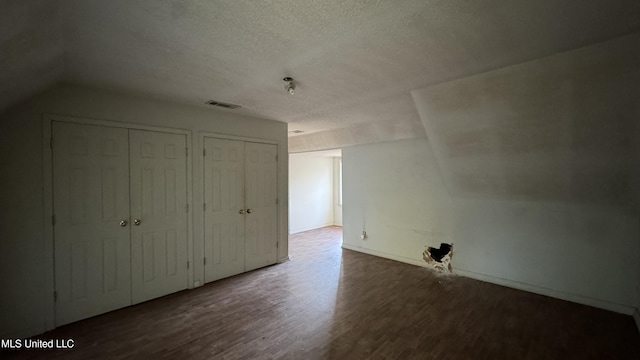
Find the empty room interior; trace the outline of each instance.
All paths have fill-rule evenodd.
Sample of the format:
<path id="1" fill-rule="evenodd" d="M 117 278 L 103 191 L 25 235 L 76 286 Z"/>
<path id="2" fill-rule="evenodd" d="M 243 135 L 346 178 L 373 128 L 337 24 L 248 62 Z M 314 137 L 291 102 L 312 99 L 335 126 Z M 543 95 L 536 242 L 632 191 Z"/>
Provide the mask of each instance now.
<path id="1" fill-rule="evenodd" d="M 180 0 L 140 1 L 0 0 L 0 333 L 2 358 L 365 359 L 640 358 L 640 2 L 636 0 L 266 1 Z"/>

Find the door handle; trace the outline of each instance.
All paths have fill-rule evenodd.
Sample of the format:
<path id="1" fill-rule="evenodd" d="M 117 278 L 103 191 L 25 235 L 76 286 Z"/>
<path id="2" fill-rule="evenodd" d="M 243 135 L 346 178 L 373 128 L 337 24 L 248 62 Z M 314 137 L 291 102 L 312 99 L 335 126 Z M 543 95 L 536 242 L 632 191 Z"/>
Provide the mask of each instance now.
<path id="1" fill-rule="evenodd" d="M 254 211 L 251 209 L 247 209 L 246 213 L 247 212 L 249 214 L 250 214 Z"/>
<path id="2" fill-rule="evenodd" d="M 125 220 L 121 220 L 119 224 L 122 228 L 123 227 L 127 226 L 128 222 Z"/>
<path id="3" fill-rule="evenodd" d="M 134 219 L 134 224 L 136 225 L 140 225 L 141 221 L 140 219 Z"/>
<path id="4" fill-rule="evenodd" d="M 242 210 L 239 210 L 239 214 L 245 214 L 245 210 L 244 209 L 240 209 Z"/>

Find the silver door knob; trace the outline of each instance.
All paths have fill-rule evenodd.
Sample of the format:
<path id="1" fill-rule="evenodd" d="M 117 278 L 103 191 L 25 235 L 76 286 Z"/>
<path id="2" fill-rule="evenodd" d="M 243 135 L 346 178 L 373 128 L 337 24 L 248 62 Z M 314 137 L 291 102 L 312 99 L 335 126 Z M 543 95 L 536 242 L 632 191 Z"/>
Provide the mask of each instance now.
<path id="1" fill-rule="evenodd" d="M 119 224 L 122 228 L 123 227 L 127 226 L 128 222 L 125 220 L 121 220 Z"/>
<path id="2" fill-rule="evenodd" d="M 239 210 L 239 214 L 245 214 L 245 210 L 244 209 L 240 209 L 242 210 Z"/>
<path id="3" fill-rule="evenodd" d="M 134 224 L 136 225 L 140 225 L 141 221 L 140 219 L 134 219 Z"/>
<path id="4" fill-rule="evenodd" d="M 249 214 L 251 214 L 253 212 L 252 209 L 247 209 L 246 213 L 247 212 Z"/>

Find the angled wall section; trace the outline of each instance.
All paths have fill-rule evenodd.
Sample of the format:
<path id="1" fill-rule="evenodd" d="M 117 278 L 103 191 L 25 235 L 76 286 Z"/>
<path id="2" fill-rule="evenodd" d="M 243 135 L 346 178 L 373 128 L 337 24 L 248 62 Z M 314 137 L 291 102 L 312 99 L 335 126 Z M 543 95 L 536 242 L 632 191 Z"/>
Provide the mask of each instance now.
<path id="1" fill-rule="evenodd" d="M 640 258 L 637 241 L 639 236 L 637 187 L 638 157 L 637 153 L 640 85 L 640 51 L 636 45 L 640 40 L 640 33 L 486 73 L 413 91 L 412 95 L 453 201 L 453 238 L 456 254 L 452 265 L 459 273 L 480 279 L 630 314 L 637 307 Z"/>

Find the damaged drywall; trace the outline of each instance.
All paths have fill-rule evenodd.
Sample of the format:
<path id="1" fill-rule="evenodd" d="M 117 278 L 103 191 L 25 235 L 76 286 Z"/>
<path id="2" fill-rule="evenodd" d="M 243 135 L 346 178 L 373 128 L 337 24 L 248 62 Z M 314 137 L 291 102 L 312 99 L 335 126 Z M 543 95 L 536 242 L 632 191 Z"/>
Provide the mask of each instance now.
<path id="1" fill-rule="evenodd" d="M 433 267 L 433 269 L 439 272 L 443 272 L 452 273 L 451 261 L 453 253 L 453 244 L 440 243 L 440 248 L 427 247 L 423 253 L 423 259 L 429 264 Z"/>

